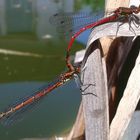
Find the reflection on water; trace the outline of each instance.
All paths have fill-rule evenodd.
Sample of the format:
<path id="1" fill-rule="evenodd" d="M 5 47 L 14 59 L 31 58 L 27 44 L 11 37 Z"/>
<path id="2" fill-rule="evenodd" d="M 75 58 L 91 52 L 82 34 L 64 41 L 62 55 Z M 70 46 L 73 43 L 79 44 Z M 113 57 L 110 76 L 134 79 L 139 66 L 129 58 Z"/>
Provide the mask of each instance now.
<path id="1" fill-rule="evenodd" d="M 0 81 L 0 110 L 1 110 L 10 103 L 21 97 L 26 93 L 30 94 L 33 90 L 38 88 L 44 84 L 44 81 L 50 81 L 58 75 L 65 70 L 65 49 L 67 45 L 66 41 L 64 41 L 62 36 L 58 36 L 56 30 L 53 26 L 49 24 L 49 20 L 50 16 L 59 11 L 73 12 L 81 10 L 86 12 L 93 11 L 95 8 L 103 7 L 103 1 L 98 1 L 99 6 L 95 5 L 97 2 L 96 0 L 29 0 L 0 0 L 0 68 L 0 72 L 1 76 Z M 25 114 L 29 117 L 25 117 L 25 119 L 10 128 L 5 128 L 0 124 L 0 139 L 5 140 L 18 140 L 23 138 L 42 137 L 48 137 L 64 133 L 66 131 L 71 127 L 73 122 L 74 122 L 80 101 L 80 96 L 79 91 L 76 87 L 74 81 L 62 87 L 57 89 L 50 94 L 44 101 L 40 103 L 35 111 Z M 82 47 L 79 43 L 75 42 L 74 52 L 82 48 Z M 86 33 L 82 39 L 83 43 L 85 43 L 85 39 L 88 35 Z M 78 42 L 82 42 L 79 39 Z"/>

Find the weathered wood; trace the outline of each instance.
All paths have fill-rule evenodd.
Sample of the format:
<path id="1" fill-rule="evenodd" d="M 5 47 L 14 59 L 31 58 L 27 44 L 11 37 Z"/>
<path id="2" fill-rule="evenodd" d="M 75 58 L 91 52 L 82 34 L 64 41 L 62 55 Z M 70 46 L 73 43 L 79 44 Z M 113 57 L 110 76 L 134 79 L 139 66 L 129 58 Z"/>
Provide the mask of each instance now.
<path id="1" fill-rule="evenodd" d="M 88 55 L 87 58 L 86 62 L 82 70 L 81 79 L 83 84 L 82 87 L 82 97 L 84 114 L 85 122 L 85 132 L 86 140 L 108 140 L 108 131 L 109 127 L 108 114 L 108 101 L 107 84 L 105 78 L 103 69 L 101 56 L 99 47 L 100 49 L 99 43 L 100 42 L 96 41 L 91 45 L 94 45 L 90 48 L 94 48 L 88 52 L 90 52 L 90 54 L 87 53 L 86 55 Z"/>
<path id="2" fill-rule="evenodd" d="M 80 106 L 76 120 L 71 131 L 69 135 L 66 139 L 67 140 L 83 140 L 85 127 L 84 124 L 84 119 L 83 110 L 83 106 L 81 102 Z"/>
<path id="3" fill-rule="evenodd" d="M 100 124 L 99 124 L 97 120 L 98 120 L 97 117 L 92 119 L 91 120 L 92 121 L 90 122 L 90 118 L 88 122 L 87 120 L 86 123 L 91 123 L 91 125 L 91 127 L 90 127 L 90 125 L 88 129 L 86 129 L 86 134 L 87 140 L 90 140 L 89 137 L 87 137 L 88 134 L 87 135 L 88 130 L 91 130 L 89 133 L 90 133 L 94 132 L 90 138 L 92 139 L 94 138 L 95 140 L 98 139 L 100 140 L 103 139 L 105 140 L 106 139 L 101 137 L 104 135 L 107 139 L 108 129 L 107 127 L 106 132 L 102 131 L 106 129 L 103 128 L 102 130 L 98 129 L 100 127 L 96 127 L 97 126 L 101 124 L 101 120 L 100 122 L 99 120 Z M 111 8 L 111 10 L 116 8 L 120 6 L 122 6 L 127 7 L 129 3 L 129 0 L 115 0 L 117 1 L 111 0 L 107 0 L 109 1 L 105 0 L 107 1 L 106 4 L 106 11 L 109 11 Z M 87 107 L 85 107 L 85 113 L 84 113 L 86 117 L 86 113 L 87 113 L 88 116 L 88 112 L 89 111 L 90 116 L 89 114 L 90 117 L 91 117 L 93 112 L 97 112 L 95 113 L 94 114 L 94 115 L 101 114 L 98 112 L 100 112 L 102 108 L 95 108 L 91 110 L 94 111 L 90 114 L 90 110 L 87 109 L 88 110 L 87 112 L 86 109 Z M 107 40 L 106 38 L 104 43 L 103 41 L 102 44 L 102 45 L 105 49 L 103 50 L 104 54 L 107 54 L 108 50 L 108 49 L 110 45 L 109 45 L 106 48 L 104 47 L 107 43 L 106 42 L 109 42 L 108 45 L 112 41 L 112 39 L 108 39 L 110 40 L 108 41 Z M 91 101 L 90 100 L 89 104 L 94 106 L 99 100 L 97 102 L 96 100 L 98 99 L 95 99 Z M 87 45 L 90 46 L 91 46 L 91 42 L 92 43 L 98 38 L 99 38 L 97 34 L 96 36 L 95 34 L 95 39 L 94 39 Z M 90 58 L 86 59 L 88 60 L 97 62 L 98 61 L 93 58 L 91 60 L 91 55 Z M 92 70 L 90 71 L 94 71 L 96 69 L 92 69 L 92 64 L 94 63 L 89 63 L 88 66 L 91 67 Z M 108 122 L 108 114 L 106 114 L 106 120 L 107 118 L 106 125 Z M 93 96 L 89 94 L 86 98 L 91 99 L 89 98 Z M 94 91 L 94 87 L 93 90 L 90 85 L 90 89 L 89 87 L 88 90 L 92 90 Z M 112 31 L 112 29 L 107 29 L 107 31 L 106 33 L 109 31 Z M 94 130 L 92 130 L 89 128 L 94 128 L 95 128 L 95 127 L 97 128 Z M 116 24 L 115 28 L 113 27 L 114 30 L 116 27 L 118 27 L 118 24 Z M 116 30 L 115 32 L 111 35 L 116 35 Z M 102 35 L 99 33 L 100 35 L 99 36 L 107 36 L 105 35 L 107 34 Z M 99 30 L 98 29 L 96 33 L 96 30 L 95 33 L 96 35 Z M 95 103 L 93 105 L 92 101 L 95 101 Z M 87 68 L 87 64 L 86 62 L 86 67 L 84 68 Z M 107 102 L 107 101 L 105 97 L 104 99 L 106 100 L 106 104 Z M 107 107 L 106 105 L 106 110 L 108 110 Z M 101 30 L 106 28 L 107 27 L 101 29 Z M 96 64 L 95 67 L 98 67 Z M 83 104 L 86 105 L 86 102 Z M 94 125 L 92 123 L 94 122 L 95 122 Z M 87 77 L 87 81 L 89 81 L 88 79 Z M 88 101 L 87 99 L 87 103 L 88 105 Z M 95 135 L 96 133 L 97 135 L 97 136 Z M 120 35 L 122 34 L 121 32 Z M 126 35 L 125 32 L 124 34 Z M 93 35 L 92 38 L 94 35 L 93 33 Z M 87 73 L 88 75 L 88 70 Z M 73 128 L 72 131 L 74 130 Z M 92 76 L 94 76 L 93 74 Z M 86 119 L 88 118 L 84 118 Z M 99 64 L 100 66 L 100 63 Z M 91 73 L 92 75 L 92 72 Z M 104 115 L 103 116 L 104 118 Z"/>
<path id="4" fill-rule="evenodd" d="M 134 112 L 138 102 L 140 98 L 140 53 L 137 59 L 135 66 L 133 70 L 132 71 L 130 76 L 125 90 L 122 98 L 120 102 L 115 116 L 111 124 L 110 129 L 110 140 L 121 140 L 121 139 L 123 136 Z"/>
<path id="5" fill-rule="evenodd" d="M 106 11 L 112 11 L 112 10 L 117 8 L 121 6 L 122 7 L 128 7 L 129 5 L 129 0 L 107 0 L 106 5 Z"/>
<path id="6" fill-rule="evenodd" d="M 114 39 L 110 37 L 102 37 L 101 39 L 100 37 L 100 41 L 102 48 L 104 57 L 105 59 L 107 55 L 109 50 L 110 46 Z"/>

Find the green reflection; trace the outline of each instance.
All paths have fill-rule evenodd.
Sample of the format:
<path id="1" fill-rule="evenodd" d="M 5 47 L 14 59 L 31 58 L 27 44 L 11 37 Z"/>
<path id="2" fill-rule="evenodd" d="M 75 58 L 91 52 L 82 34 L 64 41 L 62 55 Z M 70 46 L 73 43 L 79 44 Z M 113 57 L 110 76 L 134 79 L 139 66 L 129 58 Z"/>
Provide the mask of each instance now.
<path id="1" fill-rule="evenodd" d="M 67 43 L 63 40 L 58 40 L 54 41 L 54 40 L 43 41 L 39 41 L 36 37 L 35 35 L 26 33 L 18 33 L 10 35 L 4 37 L 0 37 L 0 43 L 1 49 L 7 51 L 7 54 L 0 53 L 0 58 L 1 62 L 0 65 L 0 69 L 1 75 L 0 82 L 21 81 L 33 80 L 31 81 L 39 80 L 50 80 L 55 76 L 53 75 L 57 75 L 63 71 L 64 71 L 65 67 L 65 52 L 67 45 Z M 75 44 L 76 46 L 73 51 L 74 52 L 80 48 L 82 47 L 76 43 Z M 9 52 L 13 51 L 13 54 L 10 54 Z M 20 53 L 22 54 L 17 54 Z M 28 54 L 30 55 L 25 55 Z"/>
<path id="2" fill-rule="evenodd" d="M 100 0 L 76 0 L 75 3 L 75 9 L 78 10 L 82 8 L 83 7 L 89 6 L 93 8 L 91 9 L 94 11 L 101 9 L 104 9 L 105 1 L 103 0 L 98 1 Z"/>
<path id="3" fill-rule="evenodd" d="M 68 44 L 62 38 L 57 40 L 51 39 L 54 37 L 55 39 L 54 31 L 55 33 L 54 27 L 49 24 L 49 17 L 56 11 L 61 9 L 66 10 L 71 10 L 75 11 L 88 6 L 93 10 L 100 7 L 100 8 L 104 6 L 104 1 L 90 0 L 63 1 L 57 0 L 51 1 L 47 0 L 47 1 L 42 0 L 30 1 L 27 0 L 23 1 L 7 0 L 0 3 L 2 8 L 1 9 L 1 13 L 2 13 L 0 17 L 2 21 L 2 25 L 0 27 L 0 34 L 4 35 L 0 37 L 0 49 L 2 49 L 0 52 L 0 61 L 1 59 L 0 68 L 1 77 L 0 82 L 22 81 L 31 80 L 50 80 L 56 75 L 64 71 L 65 67 L 65 51 Z M 73 53 L 81 48 L 79 44 L 75 41 Z M 51 38 L 43 38 L 47 35 L 50 35 Z M 61 7 L 57 6 L 61 4 Z M 6 55 L 4 52 L 2 51 L 6 51 Z M 48 3 L 50 4 L 48 8 Z"/>

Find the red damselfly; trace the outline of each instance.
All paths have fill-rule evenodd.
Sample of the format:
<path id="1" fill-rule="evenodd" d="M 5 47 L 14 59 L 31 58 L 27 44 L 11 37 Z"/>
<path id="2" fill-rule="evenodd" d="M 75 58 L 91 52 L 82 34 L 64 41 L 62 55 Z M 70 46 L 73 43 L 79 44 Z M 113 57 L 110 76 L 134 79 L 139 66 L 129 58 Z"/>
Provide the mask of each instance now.
<path id="1" fill-rule="evenodd" d="M 45 86 L 41 88 L 36 92 L 24 98 L 23 98 L 11 105 L 4 111 L 0 113 L 0 121 L 6 126 L 11 125 L 18 116 L 19 115 L 23 112 L 26 112 L 24 111 L 28 110 L 35 105 L 49 93 L 53 90 L 63 85 L 68 81 L 72 79 L 75 76 L 73 75 L 78 75 L 80 71 L 80 68 L 76 68 L 72 71 L 67 71 L 59 76 L 58 78 L 46 86 Z"/>
<path id="2" fill-rule="evenodd" d="M 130 8 L 122 7 L 117 8 L 116 10 L 112 12 L 112 14 L 106 17 L 100 19 L 100 20 L 95 21 L 94 22 L 95 18 L 93 18 L 91 14 L 77 13 L 78 14 L 66 13 L 58 13 L 54 15 L 50 18 L 51 23 L 59 27 L 57 28 L 63 31 L 62 32 L 66 30 L 67 31 L 71 33 L 72 35 L 69 42 L 67 49 L 66 60 L 67 67 L 70 69 L 73 69 L 72 65 L 70 63 L 70 51 L 75 39 L 83 32 L 88 29 L 92 28 L 92 29 L 96 27 L 109 22 L 113 22 L 118 21 L 122 22 L 122 25 L 124 22 L 128 22 L 132 19 L 133 19 L 137 22 L 136 20 L 138 20 L 136 16 L 133 14 L 138 14 L 140 11 L 140 7 L 131 6 Z"/>

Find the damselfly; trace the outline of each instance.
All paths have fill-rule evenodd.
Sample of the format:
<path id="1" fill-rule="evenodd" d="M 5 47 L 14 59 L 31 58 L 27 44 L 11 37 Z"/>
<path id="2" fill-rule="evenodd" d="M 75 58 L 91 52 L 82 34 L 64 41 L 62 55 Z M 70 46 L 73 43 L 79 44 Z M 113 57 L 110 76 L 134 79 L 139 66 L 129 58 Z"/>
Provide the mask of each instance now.
<path id="1" fill-rule="evenodd" d="M 24 98 L 19 100 L 20 101 L 17 101 L 6 109 L 6 110 L 0 113 L 0 120 L 3 124 L 7 126 L 8 125 L 12 124 L 17 117 L 18 119 L 18 115 L 22 114 L 21 113 L 26 111 L 27 110 L 28 110 L 36 104 L 42 99 L 49 93 L 53 90 L 63 85 L 68 81 L 72 79 L 75 76 L 73 75 L 78 75 L 80 71 L 80 68 L 76 68 L 72 71 L 66 71 L 66 72 L 61 74 L 58 78 L 46 86 L 45 86 L 41 88 L 36 92 Z"/>
<path id="2" fill-rule="evenodd" d="M 67 66 L 69 69 L 73 69 L 71 65 L 70 64 L 70 51 L 75 39 L 83 32 L 88 29 L 93 28 L 94 28 L 101 25 L 106 23 L 111 22 L 119 21 L 123 23 L 126 22 L 130 22 L 130 20 L 134 20 L 136 23 L 138 19 L 139 20 L 134 14 L 138 14 L 140 11 L 140 7 L 131 6 L 130 8 L 122 7 L 117 8 L 116 10 L 112 12 L 112 14 L 106 17 L 100 19 L 96 21 L 94 21 L 95 19 L 91 14 L 77 13 L 78 14 L 66 13 L 58 13 L 54 15 L 50 18 L 51 23 L 57 26 L 59 30 L 59 28 L 65 35 L 65 30 L 71 33 L 72 35 L 69 42 L 67 49 L 66 62 Z"/>

